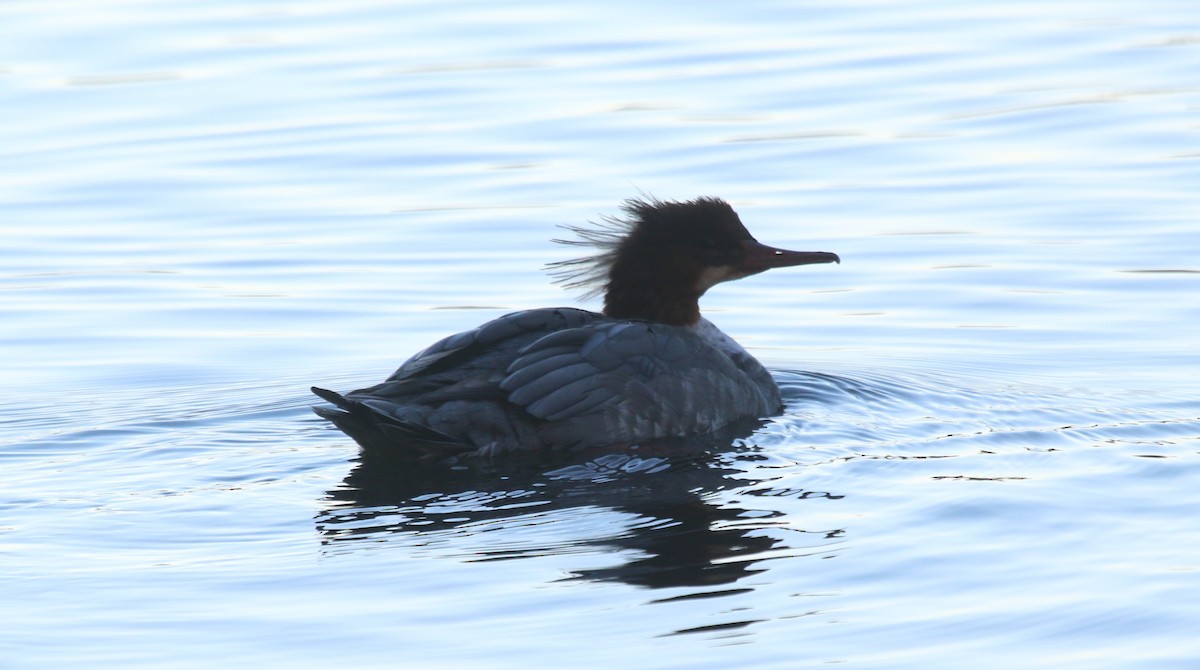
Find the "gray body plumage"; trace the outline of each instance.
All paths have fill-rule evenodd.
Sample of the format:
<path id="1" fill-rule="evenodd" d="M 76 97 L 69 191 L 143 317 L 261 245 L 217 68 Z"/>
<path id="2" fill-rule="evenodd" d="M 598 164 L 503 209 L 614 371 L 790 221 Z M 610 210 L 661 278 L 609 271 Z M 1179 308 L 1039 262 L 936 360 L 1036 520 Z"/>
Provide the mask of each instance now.
<path id="1" fill-rule="evenodd" d="M 493 455 L 509 451 L 621 444 L 711 432 L 742 419 L 774 415 L 782 408 L 778 387 L 760 363 L 705 319 L 690 327 L 614 319 L 580 309 L 548 308 L 513 313 L 438 342 L 408 360 L 382 384 L 341 395 L 318 388 L 313 391 L 339 408 L 317 408 L 317 412 L 356 439 L 366 450 L 382 450 L 417 460 L 435 460 L 462 453 Z"/>

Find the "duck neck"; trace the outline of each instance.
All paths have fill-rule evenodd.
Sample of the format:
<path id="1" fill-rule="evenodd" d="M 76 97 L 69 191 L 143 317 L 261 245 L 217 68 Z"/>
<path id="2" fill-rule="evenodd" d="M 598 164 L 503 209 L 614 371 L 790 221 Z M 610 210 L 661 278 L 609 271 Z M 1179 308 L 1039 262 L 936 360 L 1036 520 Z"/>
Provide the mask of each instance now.
<path id="1" fill-rule="evenodd" d="M 693 286 L 684 283 L 664 281 L 662 277 L 670 273 L 652 272 L 635 273 L 625 272 L 613 272 L 606 288 L 604 314 L 613 319 L 641 320 L 680 326 L 690 326 L 696 324 L 700 318 L 698 302 L 700 295 Z"/>

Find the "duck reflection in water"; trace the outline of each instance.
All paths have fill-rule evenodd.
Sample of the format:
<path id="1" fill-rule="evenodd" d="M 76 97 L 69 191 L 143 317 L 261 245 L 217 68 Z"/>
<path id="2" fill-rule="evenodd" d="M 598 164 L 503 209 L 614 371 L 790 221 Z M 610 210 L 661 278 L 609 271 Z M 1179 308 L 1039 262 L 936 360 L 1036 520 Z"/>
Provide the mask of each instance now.
<path id="1" fill-rule="evenodd" d="M 637 551 L 641 556 L 616 566 L 576 571 L 573 579 L 620 582 L 651 588 L 729 584 L 767 568 L 758 566 L 765 558 L 828 553 L 841 536 L 842 530 L 801 531 L 782 524 L 780 510 L 744 508 L 745 501 L 774 495 L 841 498 L 824 492 L 775 490 L 750 476 L 754 462 L 765 458 L 746 440 L 762 422 L 747 421 L 711 435 L 627 447 L 564 453 L 496 466 L 474 465 L 460 469 L 415 469 L 412 464 L 364 454 L 340 487 L 328 492 L 326 507 L 315 520 L 327 550 L 334 552 L 361 548 L 394 539 L 421 537 L 436 543 L 440 534 L 450 543 L 490 529 L 557 523 L 545 514 L 589 507 L 636 516 L 618 532 L 565 543 L 515 546 L 511 536 L 495 547 L 460 552 L 480 561 L 575 553 L 582 547 L 607 547 Z"/>

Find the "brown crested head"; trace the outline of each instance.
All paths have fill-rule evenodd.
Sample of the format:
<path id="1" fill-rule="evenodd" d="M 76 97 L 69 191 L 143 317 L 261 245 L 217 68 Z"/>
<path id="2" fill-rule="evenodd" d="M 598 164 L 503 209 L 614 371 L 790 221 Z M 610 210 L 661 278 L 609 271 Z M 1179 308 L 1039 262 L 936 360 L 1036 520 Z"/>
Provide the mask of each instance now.
<path id="1" fill-rule="evenodd" d="M 567 288 L 587 288 L 586 296 L 605 294 L 605 314 L 613 318 L 655 321 L 675 325 L 692 325 L 699 319 L 698 299 L 715 284 L 756 274 L 771 268 L 841 261 L 835 254 L 824 252 L 794 252 L 761 245 L 752 237 L 729 204 L 717 198 L 703 197 L 688 201 L 661 201 L 654 199 L 630 199 L 623 204 L 624 217 L 608 217 L 590 227 L 565 226 L 580 238 L 576 240 L 554 240 L 564 244 L 598 247 L 600 254 L 551 264 L 550 269 Z"/>

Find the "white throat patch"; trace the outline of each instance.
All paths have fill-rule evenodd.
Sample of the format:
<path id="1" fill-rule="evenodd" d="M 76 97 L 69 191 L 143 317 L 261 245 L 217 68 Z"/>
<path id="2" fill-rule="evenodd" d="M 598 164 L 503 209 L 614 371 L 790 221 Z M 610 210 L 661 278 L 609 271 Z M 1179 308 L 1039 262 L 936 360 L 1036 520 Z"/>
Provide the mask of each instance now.
<path id="1" fill-rule="evenodd" d="M 711 287 L 719 283 L 735 278 L 735 275 L 733 266 L 722 266 L 712 267 L 705 267 L 697 279 L 696 284 L 696 288 L 701 296 Z"/>

